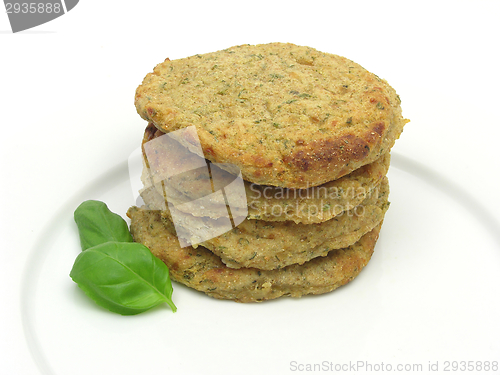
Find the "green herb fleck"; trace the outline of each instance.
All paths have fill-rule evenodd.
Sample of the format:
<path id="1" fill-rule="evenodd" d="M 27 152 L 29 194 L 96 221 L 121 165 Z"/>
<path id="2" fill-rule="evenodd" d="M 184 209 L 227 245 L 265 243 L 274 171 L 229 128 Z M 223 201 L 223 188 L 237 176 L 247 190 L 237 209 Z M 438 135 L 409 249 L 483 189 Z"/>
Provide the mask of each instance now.
<path id="1" fill-rule="evenodd" d="M 244 238 L 241 238 L 238 240 L 239 244 L 244 246 L 249 244 L 249 240 Z"/>
<path id="2" fill-rule="evenodd" d="M 209 129 L 209 133 L 214 137 L 217 142 L 218 142 L 218 138 L 216 133 L 214 132 L 216 131 L 210 130 Z"/>

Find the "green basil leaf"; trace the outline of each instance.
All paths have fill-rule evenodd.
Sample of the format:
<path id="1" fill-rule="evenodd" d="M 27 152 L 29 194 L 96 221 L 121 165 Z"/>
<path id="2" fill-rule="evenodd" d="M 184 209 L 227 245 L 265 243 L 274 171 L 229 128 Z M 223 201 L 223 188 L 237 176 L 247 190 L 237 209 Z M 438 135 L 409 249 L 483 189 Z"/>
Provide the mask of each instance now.
<path id="1" fill-rule="evenodd" d="M 89 200 L 82 203 L 74 212 L 74 219 L 78 227 L 82 251 L 92 247 L 109 241 L 126 242 L 134 242 L 130 233 L 126 222 L 122 217 L 110 211 L 105 203 L 93 200 Z"/>
<path id="2" fill-rule="evenodd" d="M 151 253 L 147 247 L 138 243 L 107 242 L 88 249 L 80 253 L 76 259 L 69 276 L 74 280 L 83 291 L 99 305 L 112 311 L 124 315 L 134 315 L 166 302 L 175 313 L 176 307 L 171 298 L 173 291 L 169 275 L 168 267 Z"/>

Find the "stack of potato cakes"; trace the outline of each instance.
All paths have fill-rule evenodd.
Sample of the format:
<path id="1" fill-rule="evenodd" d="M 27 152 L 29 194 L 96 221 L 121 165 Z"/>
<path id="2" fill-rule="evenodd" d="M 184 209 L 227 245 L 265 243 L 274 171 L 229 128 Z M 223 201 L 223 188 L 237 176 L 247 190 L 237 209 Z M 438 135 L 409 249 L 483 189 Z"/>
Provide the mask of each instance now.
<path id="1" fill-rule="evenodd" d="M 390 150 L 407 121 L 402 117 L 399 96 L 385 81 L 346 58 L 291 44 L 273 43 L 261 45 L 243 45 L 216 52 L 161 63 L 144 80 L 137 90 L 135 101 L 138 112 L 148 123 L 143 140 L 144 170 L 143 207 L 133 207 L 128 210 L 134 240 L 144 244 L 169 267 L 172 279 L 217 298 L 248 302 L 328 292 L 352 280 L 367 264 L 372 254 L 387 209 L 389 189 L 386 175 L 390 161 Z"/>

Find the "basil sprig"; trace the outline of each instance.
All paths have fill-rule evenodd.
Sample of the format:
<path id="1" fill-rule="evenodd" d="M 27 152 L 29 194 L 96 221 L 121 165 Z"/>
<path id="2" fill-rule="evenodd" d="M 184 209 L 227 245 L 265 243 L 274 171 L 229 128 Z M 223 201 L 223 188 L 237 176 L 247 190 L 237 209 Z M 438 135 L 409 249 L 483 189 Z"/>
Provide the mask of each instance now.
<path id="1" fill-rule="evenodd" d="M 167 266 L 152 254 L 146 246 L 134 242 L 130 233 L 126 222 L 118 215 L 111 212 L 103 202 L 95 201 L 86 201 L 77 208 L 74 215 L 78 228 L 83 252 L 77 257 L 69 276 L 75 281 L 82 290 L 99 305 L 112 311 L 124 315 L 134 315 L 150 309 L 162 303 L 167 303 L 175 313 L 176 307 L 171 298 L 173 291 Z"/>

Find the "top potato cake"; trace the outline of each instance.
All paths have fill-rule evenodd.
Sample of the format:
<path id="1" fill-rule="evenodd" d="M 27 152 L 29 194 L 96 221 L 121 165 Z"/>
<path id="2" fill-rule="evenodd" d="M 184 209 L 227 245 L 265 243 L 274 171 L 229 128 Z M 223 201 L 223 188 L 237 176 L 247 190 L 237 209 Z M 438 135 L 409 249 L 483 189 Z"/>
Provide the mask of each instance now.
<path id="1" fill-rule="evenodd" d="M 388 83 L 357 64 L 343 57 L 318 51 L 312 48 L 290 44 L 273 43 L 261 45 L 242 45 L 215 52 L 174 60 L 167 59 L 147 75 L 136 91 L 135 104 L 139 115 L 165 133 L 194 125 L 206 158 L 213 162 L 233 164 L 240 168 L 244 179 L 254 183 L 292 188 L 306 188 L 319 185 L 339 178 L 362 166 L 372 162 L 390 150 L 407 121 L 402 117 L 399 97 Z"/>

